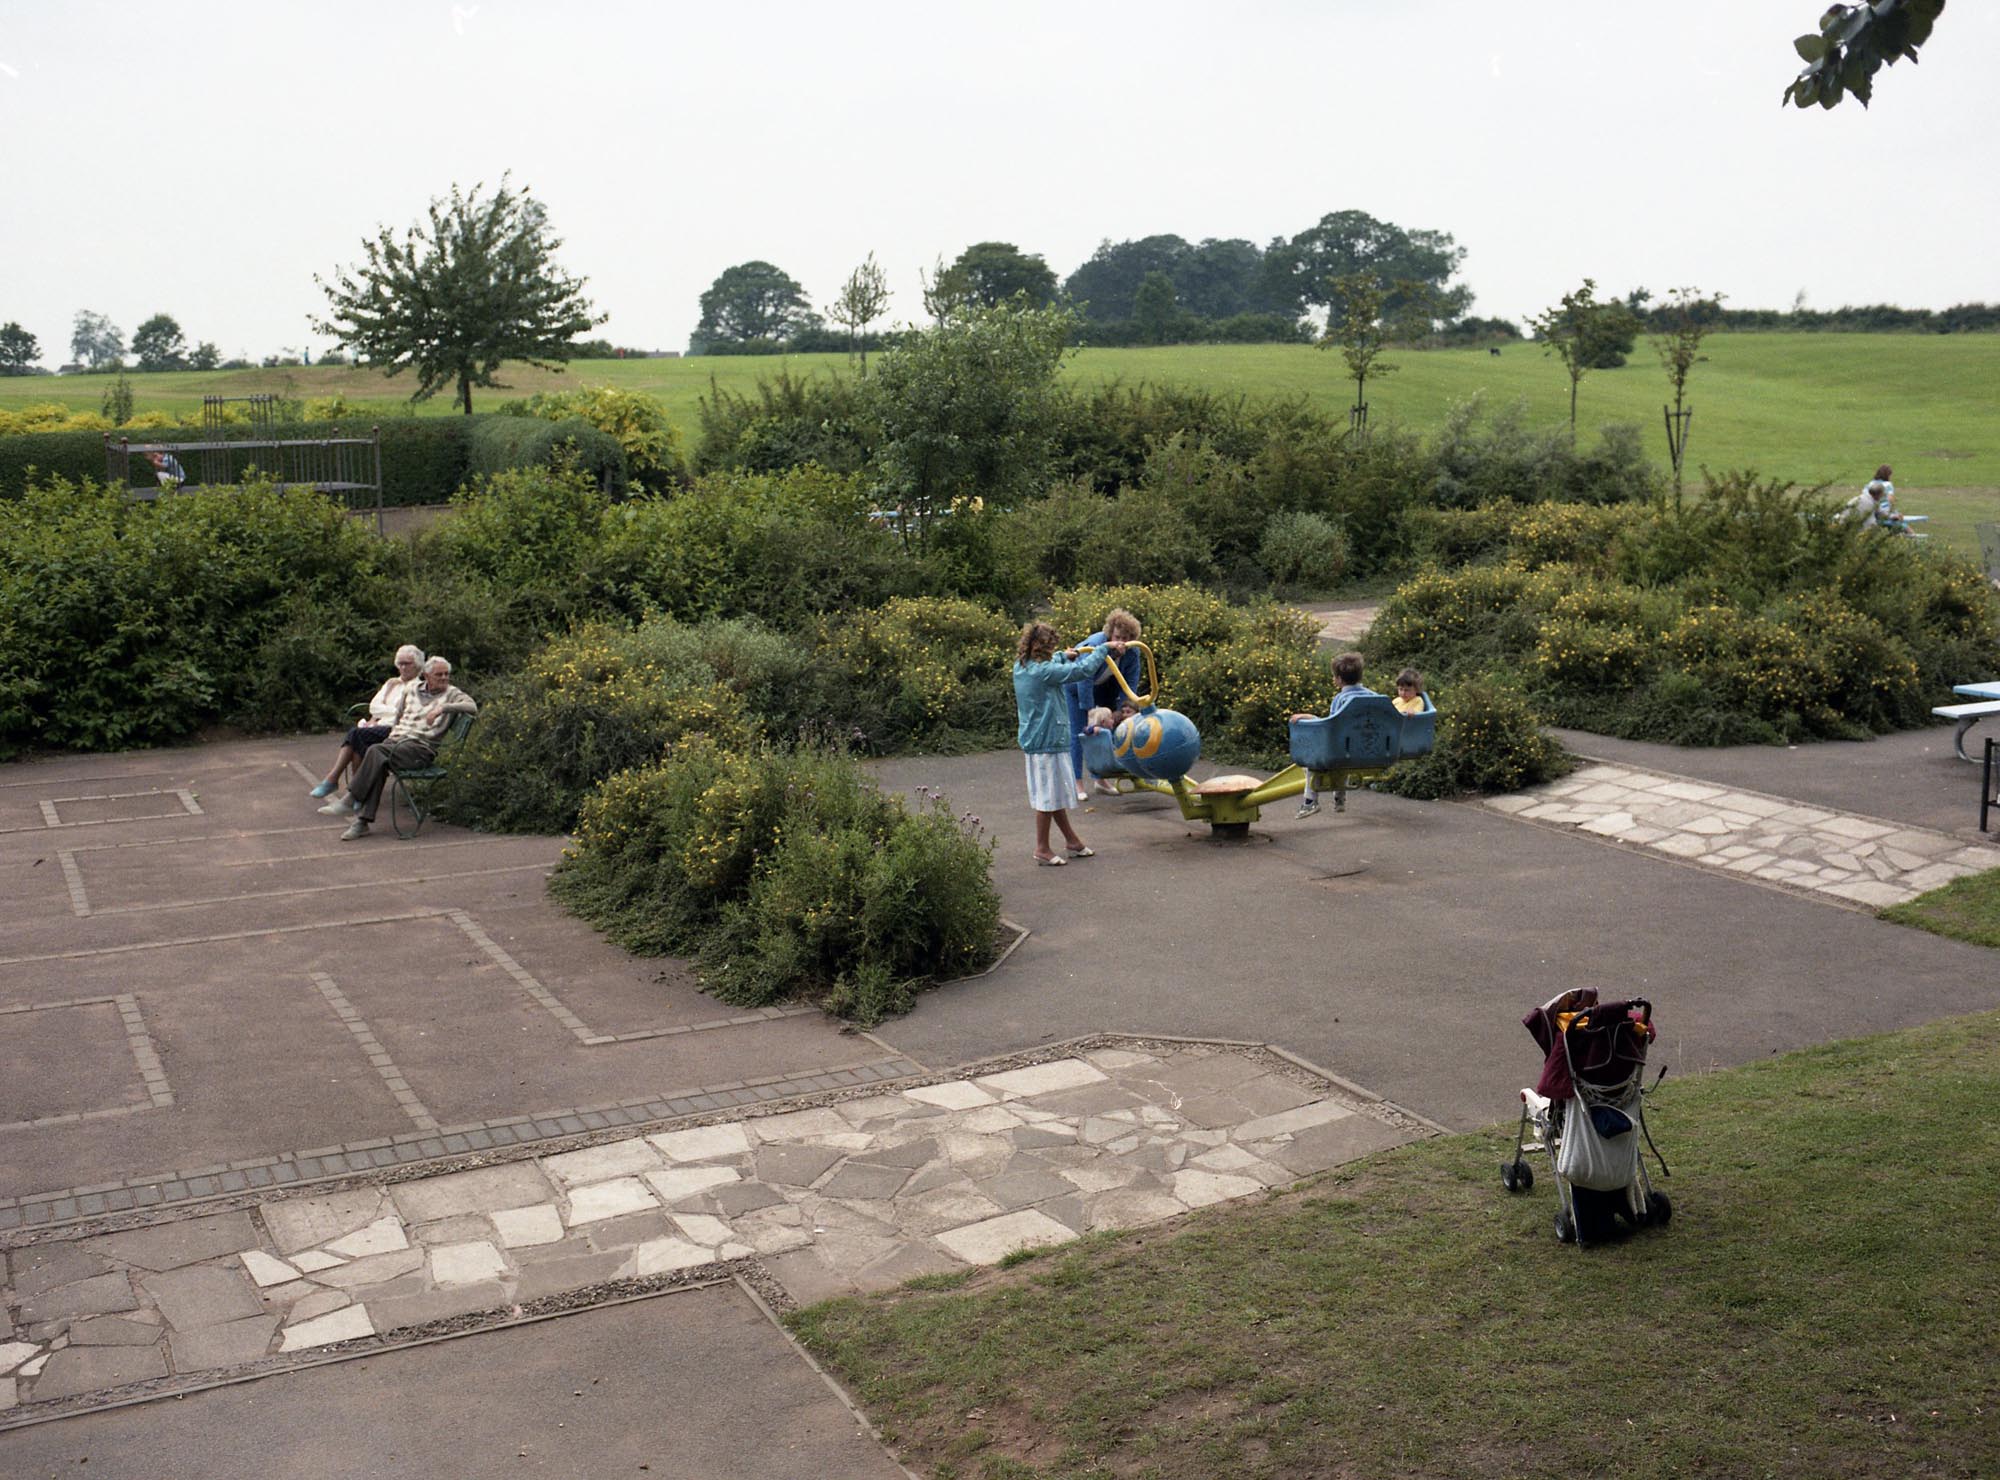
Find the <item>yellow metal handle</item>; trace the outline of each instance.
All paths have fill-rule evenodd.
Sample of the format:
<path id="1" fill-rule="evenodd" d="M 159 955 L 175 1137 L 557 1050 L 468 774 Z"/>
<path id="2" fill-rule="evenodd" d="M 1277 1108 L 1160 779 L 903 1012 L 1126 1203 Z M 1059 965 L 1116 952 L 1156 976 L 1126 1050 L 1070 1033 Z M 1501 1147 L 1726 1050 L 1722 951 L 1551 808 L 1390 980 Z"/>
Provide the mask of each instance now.
<path id="1" fill-rule="evenodd" d="M 1160 688 L 1154 656 L 1149 646 L 1142 641 L 1135 639 L 1124 644 L 1128 647 L 1136 648 L 1144 655 L 1149 691 L 1145 696 L 1136 695 L 1125 679 L 1115 659 L 1107 653 L 1107 668 L 1135 709 L 1144 709 L 1154 704 Z"/>

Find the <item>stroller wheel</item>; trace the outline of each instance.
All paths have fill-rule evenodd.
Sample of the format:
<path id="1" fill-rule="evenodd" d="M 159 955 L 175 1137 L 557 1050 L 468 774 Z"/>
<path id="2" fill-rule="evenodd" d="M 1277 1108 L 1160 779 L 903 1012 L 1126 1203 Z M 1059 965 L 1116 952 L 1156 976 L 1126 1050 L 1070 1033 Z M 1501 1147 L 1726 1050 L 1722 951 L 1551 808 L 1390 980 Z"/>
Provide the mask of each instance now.
<path id="1" fill-rule="evenodd" d="M 1517 1157 L 1511 1161 L 1503 1164 L 1500 1175 L 1503 1186 L 1510 1192 L 1523 1193 L 1530 1191 L 1534 1184 L 1532 1168 L 1523 1160 Z"/>
<path id="2" fill-rule="evenodd" d="M 1651 1226 L 1662 1227 L 1669 1223 L 1672 1215 L 1672 1206 L 1669 1198 L 1664 1192 L 1650 1192 L 1647 1213 L 1647 1221 Z"/>
<path id="3" fill-rule="evenodd" d="M 1576 1228 L 1568 1213 L 1559 1207 L 1554 1216 L 1555 1235 L 1559 1243 L 1568 1244 L 1577 1242 Z"/>

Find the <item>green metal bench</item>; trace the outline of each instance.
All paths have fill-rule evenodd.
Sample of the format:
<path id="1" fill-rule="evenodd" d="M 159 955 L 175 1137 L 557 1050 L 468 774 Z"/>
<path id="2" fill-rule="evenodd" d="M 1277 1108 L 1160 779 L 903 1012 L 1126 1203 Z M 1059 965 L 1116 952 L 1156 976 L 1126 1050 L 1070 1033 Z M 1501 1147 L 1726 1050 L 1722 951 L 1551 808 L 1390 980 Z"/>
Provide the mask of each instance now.
<path id="1" fill-rule="evenodd" d="M 416 837 L 429 814 L 423 795 L 429 784 L 444 778 L 449 773 L 445 762 L 451 748 L 463 742 L 477 716 L 459 712 L 453 715 L 430 763 L 422 768 L 401 771 L 391 765 L 385 783 L 390 821 L 397 838 L 407 840 Z M 367 714 L 367 705 L 353 706 L 350 714 Z"/>

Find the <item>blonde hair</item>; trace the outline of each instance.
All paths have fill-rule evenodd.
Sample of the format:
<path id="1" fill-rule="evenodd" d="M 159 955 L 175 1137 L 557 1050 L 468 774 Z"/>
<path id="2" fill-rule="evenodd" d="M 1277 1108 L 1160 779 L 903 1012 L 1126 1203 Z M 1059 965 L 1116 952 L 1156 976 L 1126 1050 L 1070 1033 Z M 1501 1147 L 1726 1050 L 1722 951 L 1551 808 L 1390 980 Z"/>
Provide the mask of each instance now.
<path id="1" fill-rule="evenodd" d="M 1109 707 L 1099 706 L 1089 710 L 1086 716 L 1086 722 L 1089 726 L 1101 728 L 1110 728 L 1113 724 L 1116 716 Z"/>
<path id="2" fill-rule="evenodd" d="M 1102 629 L 1108 640 L 1129 641 L 1139 638 L 1142 634 L 1142 624 L 1133 614 L 1122 608 L 1114 608 L 1104 617 Z"/>
<path id="3" fill-rule="evenodd" d="M 1017 643 L 1016 662 L 1021 663 L 1044 660 L 1052 656 L 1057 645 L 1057 633 L 1049 623 L 1038 621 L 1031 621 L 1024 626 Z"/>

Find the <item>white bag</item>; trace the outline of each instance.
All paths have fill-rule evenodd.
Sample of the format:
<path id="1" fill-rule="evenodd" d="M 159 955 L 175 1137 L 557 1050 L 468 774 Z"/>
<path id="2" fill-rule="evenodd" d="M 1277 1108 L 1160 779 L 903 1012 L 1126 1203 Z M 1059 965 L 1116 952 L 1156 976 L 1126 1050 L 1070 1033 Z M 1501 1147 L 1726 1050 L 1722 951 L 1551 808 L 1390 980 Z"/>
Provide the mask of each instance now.
<path id="1" fill-rule="evenodd" d="M 1607 1192 L 1625 1189 L 1636 1180 L 1640 1150 L 1636 1103 L 1631 1111 L 1609 1106 L 1627 1119 L 1627 1130 L 1613 1136 L 1602 1136 L 1593 1122 L 1589 1108 L 1580 1100 L 1570 1102 L 1565 1115 L 1556 1166 L 1557 1174 L 1572 1185 Z"/>

